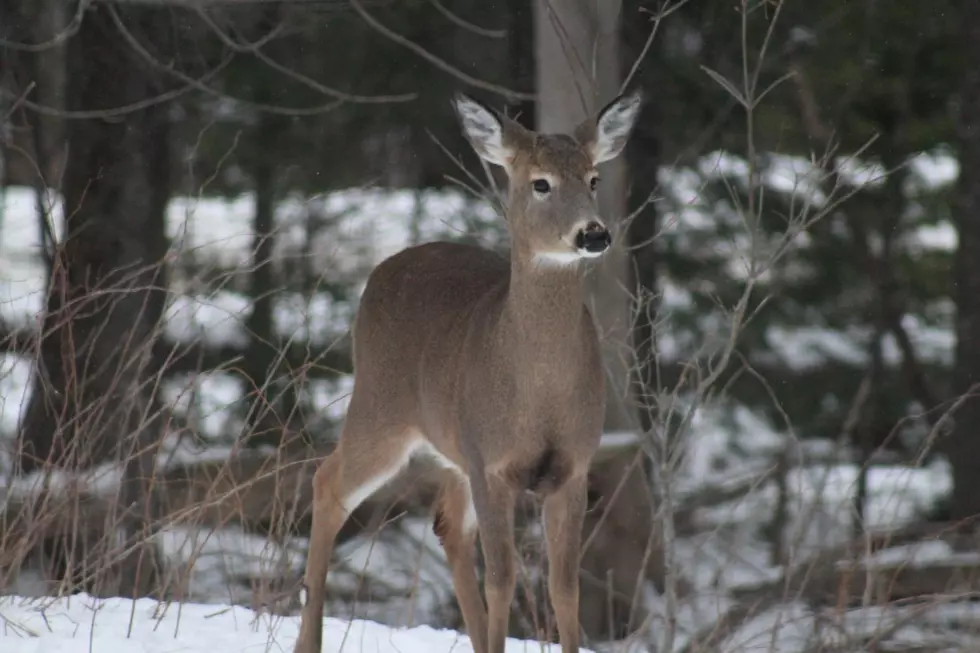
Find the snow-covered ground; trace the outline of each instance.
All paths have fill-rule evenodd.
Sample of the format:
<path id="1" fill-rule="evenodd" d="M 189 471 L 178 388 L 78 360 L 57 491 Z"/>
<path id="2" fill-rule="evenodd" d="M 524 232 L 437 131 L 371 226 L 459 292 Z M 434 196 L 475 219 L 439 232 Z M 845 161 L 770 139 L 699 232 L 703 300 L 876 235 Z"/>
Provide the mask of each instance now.
<path id="1" fill-rule="evenodd" d="M 298 634 L 299 617 L 275 617 L 238 606 L 217 604 L 161 603 L 153 600 L 99 599 L 82 594 L 68 598 L 42 599 L 9 596 L 0 599 L 0 638 L 4 653 L 192 653 L 272 651 L 290 651 Z M 861 641 L 875 641 L 878 636 L 892 644 L 875 649 L 885 651 L 975 651 L 978 644 L 977 632 L 969 627 L 980 622 L 980 607 L 975 604 L 941 605 L 926 610 L 913 606 L 886 611 L 876 608 L 853 610 L 840 619 L 830 614 L 817 616 L 803 603 L 795 602 L 755 618 L 713 650 L 723 653 L 792 653 L 808 650 L 862 651 Z M 394 627 L 363 620 L 348 620 L 324 619 L 324 652 L 336 653 L 466 653 L 474 651 L 468 638 L 458 632 L 422 626 Z M 508 639 L 506 653 L 558 653 L 558 645 Z M 619 650 L 602 645 L 596 650 Z M 622 646 L 622 650 L 641 650 Z"/>
<path id="2" fill-rule="evenodd" d="M 83 594 L 66 599 L 43 600 L 14 597 L 0 598 L 0 645 L 5 653 L 192 653 L 290 651 L 298 634 L 298 617 L 269 617 L 239 606 L 190 604 L 165 604 L 147 599 L 133 601 L 121 599 L 98 600 Z M 346 621 L 325 619 L 323 652 L 338 653 L 465 653 L 474 651 L 468 638 L 455 631 L 439 630 L 425 626 L 394 628 L 363 620 Z M 557 652 L 559 647 L 510 639 L 505 650 L 509 653 Z"/>

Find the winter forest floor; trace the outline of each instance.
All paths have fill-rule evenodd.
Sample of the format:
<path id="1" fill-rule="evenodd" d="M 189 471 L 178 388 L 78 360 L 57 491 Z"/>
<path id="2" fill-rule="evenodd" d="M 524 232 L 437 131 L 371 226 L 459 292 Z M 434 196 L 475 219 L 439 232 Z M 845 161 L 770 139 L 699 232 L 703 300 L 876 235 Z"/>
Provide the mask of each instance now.
<path id="1" fill-rule="evenodd" d="M 980 604 L 959 601 L 980 564 L 980 554 L 961 553 L 941 538 L 923 542 L 912 538 L 868 554 L 851 533 L 860 468 L 835 440 L 799 440 L 747 408 L 720 403 L 700 409 L 692 426 L 686 456 L 672 480 L 678 531 L 671 553 L 674 564 L 694 589 L 671 607 L 652 586 L 640 599 L 654 616 L 647 630 L 650 642 L 659 642 L 665 625 L 658 615 L 677 613 L 672 651 L 957 651 L 980 650 Z M 306 539 L 265 537 L 240 527 L 170 523 L 153 536 L 170 570 L 181 570 L 181 602 L 101 600 L 81 594 L 56 601 L 36 570 L 26 568 L 0 581 L 0 649 L 6 653 L 146 651 L 290 650 L 298 625 L 294 596 L 261 594 L 256 586 L 301 575 Z M 439 625 L 457 623 L 449 574 L 427 516 L 408 515 L 372 532 L 358 534 L 339 545 L 329 583 L 336 602 L 328 606 L 325 650 L 382 653 L 471 651 L 466 638 Z M 169 434 L 156 464 L 160 470 L 237 456 L 233 435 L 241 430 L 241 387 L 230 373 L 213 371 L 167 379 L 162 396 L 194 435 Z M 408 243 L 415 195 L 356 192 L 324 198 L 321 210 L 345 214 L 335 227 L 343 236 L 312 247 L 314 258 L 356 281 L 361 270 Z M 7 327 L 30 327 L 43 306 L 43 280 L 32 190 L 15 188 L 0 191 L 0 316 Z M 868 470 L 864 525 L 873 535 L 898 531 L 920 521 L 951 488 L 946 462 L 934 457 L 924 464 L 879 464 Z M 250 204 L 248 198 L 176 200 L 171 204 L 169 236 L 205 264 L 231 268 L 248 263 Z M 201 288 L 178 274 L 163 329 L 173 340 L 244 343 L 249 300 L 235 289 Z M 278 295 L 274 323 L 282 335 L 323 345 L 342 334 L 353 311 L 325 293 Z M 110 498 L 118 488 L 120 470 L 107 465 L 80 479 L 30 477 L 11 479 L 8 452 L 0 456 L 0 497 L 5 507 L 38 493 L 43 483 L 49 492 L 82 492 Z M 815 327 L 772 333 L 791 365 L 806 366 L 821 357 L 847 359 L 864 354 L 849 334 Z M 7 353 L 0 358 L 0 437 L 10 443 L 29 392 L 32 366 L 27 358 Z M 322 417 L 340 419 L 351 378 L 307 380 L 304 394 Z M 432 239 L 442 227 L 467 228 L 450 219 L 463 204 L 459 196 L 426 195 L 419 238 Z M 912 325 L 909 329 L 925 358 L 952 355 L 949 329 Z M 282 249 L 302 247 L 302 203 L 281 206 Z M 948 230 L 939 225 L 922 231 L 921 247 L 952 248 Z M 688 303 L 687 291 L 665 281 L 665 310 Z M 847 601 L 828 599 L 855 578 L 867 580 Z M 877 605 L 876 595 L 885 585 L 904 600 Z M 543 650 L 538 643 L 513 641 L 507 651 Z M 663 350 L 683 356 L 685 343 L 664 341 Z M 622 434 L 608 434 L 607 446 L 617 446 Z M 790 466 L 774 472 L 779 460 L 792 460 Z M 486 209 L 469 207 L 485 220 Z M 368 218 L 388 214 L 389 223 Z M 746 606 L 758 613 L 745 620 Z"/>
<path id="2" fill-rule="evenodd" d="M 299 629 L 298 618 L 261 615 L 243 607 L 184 603 L 167 605 L 144 599 L 136 601 L 120 599 L 98 600 L 82 594 L 66 599 L 51 600 L 5 599 L 0 602 L 0 635 L 3 639 L 5 653 L 95 653 L 117 651 L 121 653 L 205 653 L 291 650 Z M 468 638 L 454 631 L 434 629 L 426 626 L 400 629 L 360 620 L 346 621 L 326 619 L 324 629 L 324 652 L 359 651 L 374 653 L 424 653 L 443 652 L 466 653 L 472 651 Z M 556 646 L 542 648 L 538 643 L 509 640 L 506 653 L 559 650 Z"/>

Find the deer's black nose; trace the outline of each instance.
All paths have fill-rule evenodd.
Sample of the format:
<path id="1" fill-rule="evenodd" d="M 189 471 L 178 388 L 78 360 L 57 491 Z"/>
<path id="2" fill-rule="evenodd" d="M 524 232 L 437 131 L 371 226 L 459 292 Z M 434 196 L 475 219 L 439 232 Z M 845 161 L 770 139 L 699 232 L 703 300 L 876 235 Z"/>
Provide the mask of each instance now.
<path id="1" fill-rule="evenodd" d="M 587 252 L 591 254 L 597 254 L 601 253 L 611 246 L 612 240 L 611 235 L 607 228 L 597 222 L 589 222 L 576 236 L 575 243 L 577 248 L 581 251 Z"/>

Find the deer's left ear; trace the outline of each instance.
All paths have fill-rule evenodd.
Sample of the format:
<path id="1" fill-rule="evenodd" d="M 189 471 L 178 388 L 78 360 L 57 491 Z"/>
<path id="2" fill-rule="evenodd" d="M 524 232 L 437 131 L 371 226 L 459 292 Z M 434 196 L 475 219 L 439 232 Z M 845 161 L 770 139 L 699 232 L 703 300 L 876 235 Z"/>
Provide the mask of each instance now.
<path id="1" fill-rule="evenodd" d="M 625 147 L 639 114 L 642 102 L 642 93 L 638 90 L 616 98 L 600 111 L 597 117 L 588 119 L 579 125 L 575 131 L 576 139 L 587 147 L 595 165 L 617 157 Z"/>
<path id="2" fill-rule="evenodd" d="M 465 136 L 480 157 L 493 164 L 508 167 L 516 152 L 523 147 L 528 147 L 534 140 L 526 129 L 514 120 L 501 115 L 475 100 L 457 92 L 453 100 L 453 105 L 461 123 Z"/>

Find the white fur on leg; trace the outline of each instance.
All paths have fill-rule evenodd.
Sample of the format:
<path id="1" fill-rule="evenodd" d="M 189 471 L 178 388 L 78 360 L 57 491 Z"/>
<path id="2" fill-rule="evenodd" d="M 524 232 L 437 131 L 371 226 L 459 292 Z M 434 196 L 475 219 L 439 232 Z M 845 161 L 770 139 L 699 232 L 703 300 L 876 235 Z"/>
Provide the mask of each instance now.
<path id="1" fill-rule="evenodd" d="M 366 500 L 389 482 L 402 471 L 420 445 L 420 441 L 416 440 L 407 446 L 398 461 L 382 473 L 364 482 L 346 495 L 343 500 L 344 511 L 349 515 L 354 511 Z"/>
<path id="2" fill-rule="evenodd" d="M 466 512 L 464 513 L 464 517 L 462 527 L 463 533 L 470 534 L 478 527 L 476 510 L 471 493 L 467 487 L 468 502 Z"/>
<path id="3" fill-rule="evenodd" d="M 465 472 L 451 460 L 440 452 L 432 445 L 427 441 L 423 441 L 418 448 L 419 453 L 427 456 L 445 469 L 449 469 L 459 477 L 467 491 L 468 503 L 466 512 L 464 513 L 462 529 L 465 533 L 471 533 L 477 526 L 477 518 L 475 508 L 469 488 L 469 480 Z"/>

